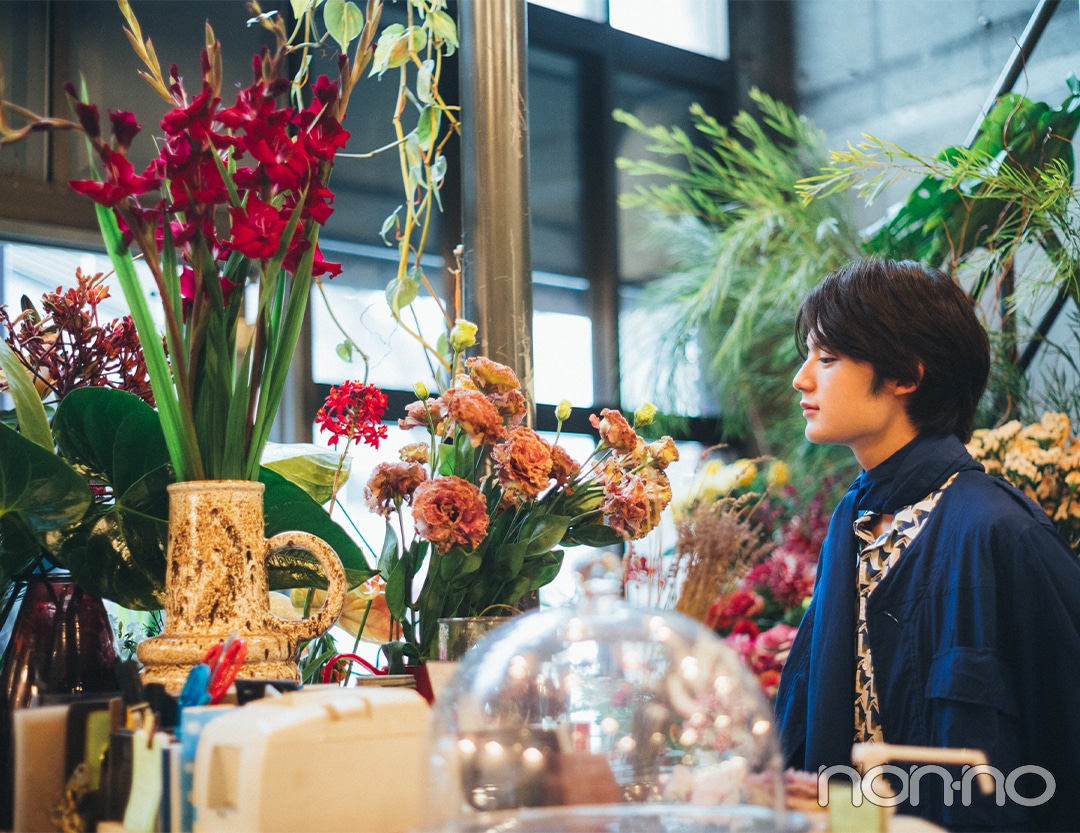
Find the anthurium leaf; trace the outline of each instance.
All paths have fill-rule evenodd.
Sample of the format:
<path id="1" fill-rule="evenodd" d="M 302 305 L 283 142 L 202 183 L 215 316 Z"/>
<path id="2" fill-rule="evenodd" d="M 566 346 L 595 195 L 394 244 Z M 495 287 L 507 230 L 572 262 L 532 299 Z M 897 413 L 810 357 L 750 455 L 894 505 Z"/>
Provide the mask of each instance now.
<path id="1" fill-rule="evenodd" d="M 16 514 L 0 515 L 0 599 L 2 601 L 6 586 L 12 577 L 29 569 L 33 564 L 41 550 L 40 544 L 27 529 Z M 0 616 L 0 626 L 5 620 Z"/>
<path id="2" fill-rule="evenodd" d="M 340 454 L 310 443 L 280 444 L 269 442 L 262 456 L 262 466 L 276 472 L 303 489 L 319 504 L 325 504 L 332 496 L 336 479 L 338 488 L 344 485 L 350 474 L 352 458 L 347 456 L 343 460 Z"/>
<path id="3" fill-rule="evenodd" d="M 326 0 L 323 10 L 324 25 L 327 31 L 339 45 L 343 52 L 347 50 L 350 43 L 362 32 L 364 24 L 364 15 L 355 3 L 344 0 Z"/>
<path id="4" fill-rule="evenodd" d="M 76 527 L 65 534 L 53 550 L 55 559 L 68 568 L 75 580 L 88 592 L 114 601 L 128 608 L 150 610 L 164 606 L 165 552 L 167 537 L 167 520 L 163 517 L 153 517 L 151 512 L 159 515 L 168 510 L 160 506 L 146 513 L 133 498 L 131 505 L 94 506 Z"/>
<path id="5" fill-rule="evenodd" d="M 120 495 L 143 477 L 167 464 L 169 456 L 158 413 L 132 393 L 100 387 L 74 389 L 61 401 L 54 418 L 53 427 L 61 454 L 74 465 L 84 467 L 93 475 L 103 479 L 112 486 L 115 494 Z"/>
<path id="6" fill-rule="evenodd" d="M 330 515 L 301 488 L 274 471 L 264 468 L 260 472 L 260 480 L 265 486 L 264 501 L 266 537 L 293 530 L 305 531 L 322 539 L 335 550 L 352 584 L 367 579 L 372 573 L 358 545 Z M 287 551 L 268 559 L 268 573 L 271 589 L 301 586 L 325 587 L 326 581 L 316 559 L 304 551 Z M 296 584 L 296 564 L 305 562 L 311 566 L 310 581 Z M 293 584 L 285 584 L 286 577 Z"/>
<path id="7" fill-rule="evenodd" d="M 0 516 L 16 515 L 30 533 L 41 538 L 77 521 L 90 505 L 92 497 L 84 478 L 51 450 L 47 450 L 4 425 L 0 425 Z"/>
<path id="8" fill-rule="evenodd" d="M 29 372 L 6 341 L 0 338 L 0 365 L 8 384 L 8 392 L 12 397 L 19 422 L 20 432 L 24 437 L 51 452 L 55 446 L 46 413 L 40 397 L 35 387 Z"/>

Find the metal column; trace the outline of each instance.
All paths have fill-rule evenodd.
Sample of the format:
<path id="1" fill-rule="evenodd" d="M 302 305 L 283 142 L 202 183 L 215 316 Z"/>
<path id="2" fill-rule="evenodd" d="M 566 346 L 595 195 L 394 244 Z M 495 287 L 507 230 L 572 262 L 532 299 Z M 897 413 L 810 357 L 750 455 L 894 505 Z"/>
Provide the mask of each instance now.
<path id="1" fill-rule="evenodd" d="M 479 327 L 479 353 L 513 368 L 521 380 L 532 405 L 533 401 L 532 300 L 528 189 L 527 71 L 526 0 L 461 0 L 459 17 L 461 53 L 463 231 L 464 235 L 463 288 L 467 314 Z M 531 407 L 528 422 L 532 423 Z"/>

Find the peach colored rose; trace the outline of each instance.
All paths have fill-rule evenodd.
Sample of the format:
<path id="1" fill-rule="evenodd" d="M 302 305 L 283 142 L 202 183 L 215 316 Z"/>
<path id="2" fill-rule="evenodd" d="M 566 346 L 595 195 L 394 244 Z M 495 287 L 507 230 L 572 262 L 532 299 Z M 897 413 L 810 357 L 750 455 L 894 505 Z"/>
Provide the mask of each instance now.
<path id="1" fill-rule="evenodd" d="M 598 429 L 601 439 L 604 444 L 620 454 L 626 454 L 634 451 L 640 441 L 638 436 L 620 411 L 606 408 L 601 410 L 601 417 L 598 418 L 595 414 L 590 415 L 590 421 L 594 428 Z"/>
<path id="2" fill-rule="evenodd" d="M 549 486 L 553 460 L 550 445 L 533 430 L 526 427 L 518 427 L 512 431 L 506 441 L 494 447 L 492 457 L 495 463 L 495 473 L 507 498 L 515 502 L 535 498 Z"/>
<path id="3" fill-rule="evenodd" d="M 494 404 L 486 397 L 477 391 L 458 389 L 450 389 L 444 395 L 447 401 L 447 413 L 452 422 L 468 434 L 473 448 L 483 444 L 492 444 L 506 438 L 506 431 L 502 418 Z"/>
<path id="4" fill-rule="evenodd" d="M 365 501 L 370 510 L 386 518 L 403 503 L 409 502 L 418 486 L 427 479 L 426 472 L 423 466 L 415 462 L 405 462 L 397 463 L 383 462 L 376 466 L 365 488 Z"/>
<path id="5" fill-rule="evenodd" d="M 406 406 L 406 417 L 398 420 L 399 426 L 403 431 L 416 427 L 422 427 L 435 434 L 438 430 L 438 426 L 442 419 L 441 404 L 439 400 L 433 398 L 429 398 L 423 401 L 416 401 Z"/>
<path id="6" fill-rule="evenodd" d="M 556 480 L 556 485 L 560 487 L 566 484 L 580 470 L 580 466 L 560 445 L 552 445 L 551 449 L 552 463 L 551 476 Z"/>
<path id="7" fill-rule="evenodd" d="M 481 392 L 488 394 L 497 393 L 501 394 L 520 389 L 520 382 L 512 368 L 500 363 L 484 357 L 474 357 L 466 360 L 465 365 L 473 381 Z"/>
<path id="8" fill-rule="evenodd" d="M 441 555 L 458 544 L 469 550 L 475 549 L 483 541 L 488 529 L 488 519 L 485 500 L 478 487 L 461 478 L 454 476 L 445 476 L 422 482 L 414 492 L 412 512 L 417 532 L 424 539 L 432 543 Z"/>

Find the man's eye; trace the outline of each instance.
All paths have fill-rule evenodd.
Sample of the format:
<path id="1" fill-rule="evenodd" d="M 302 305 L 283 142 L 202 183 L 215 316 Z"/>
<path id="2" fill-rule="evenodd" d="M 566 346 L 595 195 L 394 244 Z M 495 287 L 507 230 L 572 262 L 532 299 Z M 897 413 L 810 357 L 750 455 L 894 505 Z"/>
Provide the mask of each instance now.
<path id="1" fill-rule="evenodd" d="M 836 358 L 831 356 L 822 355 L 819 359 L 820 363 L 828 365 L 836 361 Z"/>

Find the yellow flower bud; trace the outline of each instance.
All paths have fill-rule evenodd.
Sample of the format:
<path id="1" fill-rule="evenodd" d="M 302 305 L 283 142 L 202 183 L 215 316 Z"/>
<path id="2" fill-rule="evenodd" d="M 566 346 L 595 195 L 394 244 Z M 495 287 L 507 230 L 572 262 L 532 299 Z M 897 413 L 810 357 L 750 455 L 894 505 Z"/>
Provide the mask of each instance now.
<path id="1" fill-rule="evenodd" d="M 560 401 L 555 410 L 557 420 L 561 423 L 568 419 L 571 414 L 572 408 L 571 402 L 567 398 Z"/>
<path id="2" fill-rule="evenodd" d="M 450 345 L 457 354 L 472 346 L 476 343 L 476 334 L 478 329 L 477 325 L 464 319 L 458 318 L 455 322 L 449 336 Z"/>
<path id="3" fill-rule="evenodd" d="M 417 382 L 414 386 L 413 391 L 416 396 L 422 401 L 427 399 L 430 395 L 430 392 L 427 386 L 422 382 Z"/>
<path id="4" fill-rule="evenodd" d="M 637 428 L 648 426 L 653 422 L 658 410 L 653 404 L 646 402 L 635 411 L 634 418 L 634 427 Z"/>

